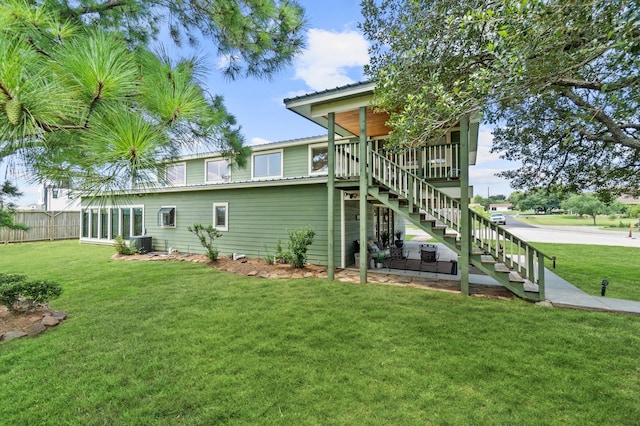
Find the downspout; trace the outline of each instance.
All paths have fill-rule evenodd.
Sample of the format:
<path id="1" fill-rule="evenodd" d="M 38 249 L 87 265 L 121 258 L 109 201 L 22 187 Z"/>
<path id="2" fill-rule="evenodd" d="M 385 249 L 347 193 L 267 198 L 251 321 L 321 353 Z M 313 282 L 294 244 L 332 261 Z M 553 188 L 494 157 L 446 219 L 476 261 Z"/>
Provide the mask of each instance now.
<path id="1" fill-rule="evenodd" d="M 360 107 L 359 112 L 359 123 L 360 127 L 359 142 L 359 188 L 360 198 L 359 203 L 360 221 L 359 225 L 360 253 L 359 259 L 360 283 L 367 283 L 367 270 L 369 259 L 367 248 L 367 194 L 368 188 L 367 165 L 367 146 L 366 123 L 366 107 Z"/>
<path id="2" fill-rule="evenodd" d="M 460 215 L 461 221 L 460 225 L 461 241 L 461 294 L 469 296 L 469 268 L 471 245 L 470 225 L 469 202 L 469 117 L 466 113 L 460 120 L 460 165 L 461 169 L 460 184 Z"/>
<path id="3" fill-rule="evenodd" d="M 335 280 L 335 237 L 335 217 L 334 212 L 335 190 L 335 113 L 331 112 L 328 117 L 328 180 L 327 184 L 328 188 L 328 202 L 327 207 L 328 213 L 327 236 L 327 250 L 328 255 L 327 260 L 328 279 Z"/>

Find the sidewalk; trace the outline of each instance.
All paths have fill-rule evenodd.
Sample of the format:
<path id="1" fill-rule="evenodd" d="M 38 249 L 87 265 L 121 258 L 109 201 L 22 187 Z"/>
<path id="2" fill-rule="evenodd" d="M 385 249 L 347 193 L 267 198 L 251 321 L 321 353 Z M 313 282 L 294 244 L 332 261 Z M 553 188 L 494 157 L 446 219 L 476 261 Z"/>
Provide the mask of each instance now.
<path id="1" fill-rule="evenodd" d="M 546 299 L 550 301 L 554 306 L 591 310 L 625 313 L 629 314 L 640 315 L 640 302 L 590 295 L 579 289 L 549 270 L 545 268 L 545 291 Z"/>

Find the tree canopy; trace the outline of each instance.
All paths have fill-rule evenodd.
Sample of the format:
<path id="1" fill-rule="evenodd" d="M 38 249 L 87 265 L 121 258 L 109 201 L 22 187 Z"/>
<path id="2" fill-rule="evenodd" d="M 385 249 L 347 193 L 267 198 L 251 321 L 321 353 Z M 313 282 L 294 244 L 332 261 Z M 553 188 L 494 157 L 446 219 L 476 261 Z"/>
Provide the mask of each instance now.
<path id="1" fill-rule="evenodd" d="M 79 25 L 96 27 L 120 32 L 130 45 L 145 45 L 150 41 L 156 39 L 162 28 L 167 28 L 172 39 L 178 44 L 200 45 L 202 39 L 212 41 L 226 61 L 225 74 L 232 78 L 243 75 L 268 76 L 290 63 L 294 55 L 303 46 L 304 13 L 295 0 L 213 0 L 204 2 L 197 0 L 48 0 L 43 4 L 58 12 L 61 21 Z M 43 2 L 28 0 L 34 6 Z"/>
<path id="2" fill-rule="evenodd" d="M 637 0 L 574 1 L 568 0 L 364 0 L 362 29 L 371 42 L 371 62 L 367 71 L 376 82 L 377 103 L 391 114 L 392 144 L 413 144 L 427 140 L 442 130 L 455 125 L 462 115 L 480 109 L 488 122 L 497 125 L 493 150 L 503 153 L 504 158 L 522 161 L 521 169 L 505 173 L 516 189 L 547 185 L 565 185 L 573 190 L 584 189 L 619 192 L 640 192 L 640 61 L 640 8 Z"/>
<path id="3" fill-rule="evenodd" d="M 0 230 L 6 228 L 16 230 L 26 230 L 30 229 L 26 225 L 19 224 L 14 222 L 15 204 L 10 200 L 22 196 L 17 187 L 7 180 L 0 187 Z"/>
<path id="4" fill-rule="evenodd" d="M 248 154 L 234 117 L 227 112 L 220 98 L 209 94 L 202 85 L 204 69 L 198 58 L 171 58 L 165 51 L 151 52 L 144 44 L 157 33 L 163 8 L 173 12 L 170 24 L 174 30 L 182 27 L 186 32 L 198 30 L 217 41 L 220 52 L 225 55 L 228 75 L 268 75 L 290 60 L 300 46 L 302 10 L 292 2 L 223 0 L 211 2 L 207 8 L 198 8 L 199 2 L 111 1 L 99 2 L 82 0 L 73 2 L 8 0 L 0 9 L 0 158 L 12 158 L 41 180 L 72 182 L 76 188 L 93 193 L 142 186 L 163 176 L 157 165 L 186 150 L 219 151 L 239 165 L 243 165 Z"/>

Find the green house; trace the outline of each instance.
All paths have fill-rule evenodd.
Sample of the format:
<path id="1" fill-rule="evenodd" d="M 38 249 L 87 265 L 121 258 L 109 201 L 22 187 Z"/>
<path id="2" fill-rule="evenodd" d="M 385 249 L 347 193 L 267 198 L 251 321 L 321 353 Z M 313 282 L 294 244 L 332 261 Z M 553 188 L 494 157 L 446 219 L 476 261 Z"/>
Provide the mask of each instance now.
<path id="1" fill-rule="evenodd" d="M 153 250 L 200 253 L 204 251 L 197 238 L 186 229 L 195 223 L 212 224 L 223 234 L 215 243 L 222 256 L 236 253 L 262 258 L 274 253 L 278 239 L 285 245 L 289 231 L 310 226 L 317 234 L 308 252 L 308 262 L 328 266 L 330 279 L 335 268 L 344 268 L 354 264 L 357 252 L 367 252 L 368 243 L 403 230 L 407 220 L 424 230 L 459 256 L 463 293 L 468 293 L 469 264 L 475 265 L 501 282 L 519 296 L 535 300 L 544 300 L 544 255 L 467 207 L 472 191 L 468 182 L 468 168 L 475 163 L 479 120 L 472 114 L 461 118 L 458 126 L 450 129 L 444 137 L 420 147 L 400 151 L 387 149 L 384 142 L 389 133 L 387 115 L 374 112 L 371 106 L 374 83 L 360 83 L 285 100 L 288 109 L 322 126 L 327 135 L 253 146 L 247 168 L 237 168 L 216 153 L 185 156 L 166 167 L 165 185 L 142 191 L 130 190 L 107 200 L 83 199 L 81 242 L 111 244 L 116 236 L 148 243 Z M 369 256 L 358 256 L 361 281 L 367 282 Z"/>

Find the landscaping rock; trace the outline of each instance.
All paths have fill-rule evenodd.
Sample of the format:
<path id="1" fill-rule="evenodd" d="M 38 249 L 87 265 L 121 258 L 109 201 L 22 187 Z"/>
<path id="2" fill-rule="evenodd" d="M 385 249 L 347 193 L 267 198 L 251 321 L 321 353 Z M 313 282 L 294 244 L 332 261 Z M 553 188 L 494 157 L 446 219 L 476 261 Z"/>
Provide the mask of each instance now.
<path id="1" fill-rule="evenodd" d="M 41 333 L 46 330 L 47 327 L 40 321 L 41 322 L 37 322 L 30 325 L 26 328 L 26 333 L 31 336 L 33 336 Z"/>
<path id="2" fill-rule="evenodd" d="M 60 323 L 60 319 L 54 317 L 50 315 L 46 315 L 41 321 L 44 326 L 51 327 L 58 325 Z"/>
<path id="3" fill-rule="evenodd" d="M 24 312 L 9 312 L 4 305 L 0 305 L 0 341 L 6 341 L 26 336 L 32 336 L 40 334 L 48 328 L 56 326 L 67 318 L 67 313 L 63 311 L 51 311 L 45 304 L 32 311 Z"/>
<path id="4" fill-rule="evenodd" d="M 54 311 L 49 315 L 60 320 L 61 321 L 65 320 L 67 317 L 67 313 L 63 311 Z"/>
<path id="5" fill-rule="evenodd" d="M 27 334 L 27 333 L 20 331 L 10 331 L 3 333 L 0 337 L 0 341 L 8 341 L 12 340 L 16 338 L 20 338 L 28 335 Z"/>

